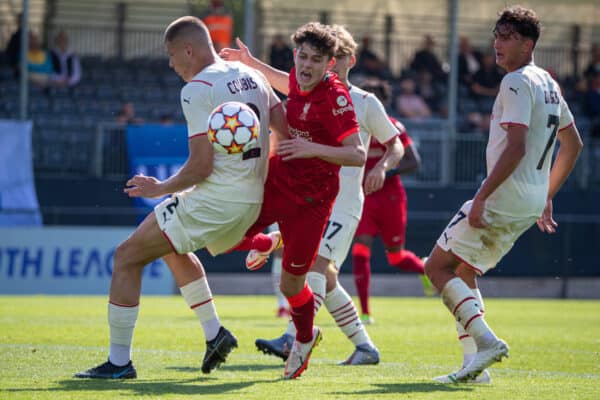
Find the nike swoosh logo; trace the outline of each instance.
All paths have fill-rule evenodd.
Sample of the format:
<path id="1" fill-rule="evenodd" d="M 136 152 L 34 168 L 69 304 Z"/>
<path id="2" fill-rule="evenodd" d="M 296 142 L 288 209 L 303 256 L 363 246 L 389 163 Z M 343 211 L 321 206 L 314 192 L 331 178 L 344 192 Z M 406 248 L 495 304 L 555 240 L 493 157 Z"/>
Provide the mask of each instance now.
<path id="1" fill-rule="evenodd" d="M 301 268 L 305 266 L 307 264 L 303 263 L 305 264 L 296 264 L 292 262 L 291 265 L 291 267 L 296 268 Z"/>
<path id="2" fill-rule="evenodd" d="M 129 370 L 129 368 L 127 368 L 123 370 L 122 371 L 113 373 L 113 378 L 119 378 L 125 375 Z"/>

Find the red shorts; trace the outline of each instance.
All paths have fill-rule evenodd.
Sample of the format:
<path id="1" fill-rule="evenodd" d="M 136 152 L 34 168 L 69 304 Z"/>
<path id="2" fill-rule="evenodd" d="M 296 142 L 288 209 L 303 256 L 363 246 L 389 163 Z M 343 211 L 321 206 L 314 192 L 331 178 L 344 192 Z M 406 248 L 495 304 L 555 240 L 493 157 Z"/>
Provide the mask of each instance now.
<path id="1" fill-rule="evenodd" d="M 278 222 L 284 245 L 283 252 L 282 266 L 285 271 L 295 275 L 303 275 L 307 273 L 313 264 L 316 257 L 321 239 L 328 221 L 335 198 L 328 201 L 320 201 L 315 203 L 298 201 L 297 193 L 294 198 L 278 188 L 271 178 L 265 184 L 264 200 L 259 217 L 252 227 L 248 231 L 246 236 L 252 236 L 261 232 L 272 223 Z"/>
<path id="2" fill-rule="evenodd" d="M 405 235 L 407 219 L 407 202 L 406 193 L 404 187 L 393 179 L 387 179 L 382 189 L 365 197 L 361 219 L 355 234 L 355 237 L 362 235 L 374 236 L 381 235 L 382 240 L 386 248 L 397 246 L 405 243 Z"/>

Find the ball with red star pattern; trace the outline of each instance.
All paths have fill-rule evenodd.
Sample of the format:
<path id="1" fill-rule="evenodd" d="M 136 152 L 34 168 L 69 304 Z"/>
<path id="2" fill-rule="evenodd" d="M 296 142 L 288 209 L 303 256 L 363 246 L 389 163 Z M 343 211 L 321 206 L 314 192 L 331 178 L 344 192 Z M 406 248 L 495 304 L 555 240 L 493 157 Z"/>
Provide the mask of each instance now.
<path id="1" fill-rule="evenodd" d="M 236 154 L 245 152 L 256 146 L 260 132 L 259 121 L 255 113 L 248 105 L 238 102 L 226 102 L 214 109 L 211 113 L 208 120 L 208 130 L 207 135 L 215 150 L 225 154 Z"/>

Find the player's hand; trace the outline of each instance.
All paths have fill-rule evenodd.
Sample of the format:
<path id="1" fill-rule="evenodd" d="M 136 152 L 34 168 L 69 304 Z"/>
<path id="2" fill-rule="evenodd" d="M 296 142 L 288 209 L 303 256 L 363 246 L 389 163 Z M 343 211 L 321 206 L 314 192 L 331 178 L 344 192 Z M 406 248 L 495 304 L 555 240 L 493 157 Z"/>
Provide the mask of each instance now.
<path id="1" fill-rule="evenodd" d="M 475 228 L 482 229 L 487 227 L 488 225 L 483 216 L 484 212 L 485 201 L 480 199 L 476 195 L 472 202 L 471 208 L 467 217 L 469 225 Z"/>
<path id="2" fill-rule="evenodd" d="M 247 46 L 238 38 L 236 38 L 236 43 L 239 49 L 225 48 L 221 49 L 219 53 L 220 57 L 227 61 L 239 61 L 247 65 L 250 63 L 252 56 Z"/>
<path id="3" fill-rule="evenodd" d="M 138 174 L 133 177 L 126 182 L 126 186 L 123 191 L 128 194 L 129 197 L 136 197 L 155 198 L 160 197 L 165 194 L 162 193 L 160 185 L 163 183 L 154 177 L 146 176 L 142 174 Z"/>
<path id="4" fill-rule="evenodd" d="M 552 200 L 548 199 L 542 214 L 537 220 L 537 225 L 541 232 L 552 234 L 556 232 L 556 229 L 558 225 L 556 221 L 553 218 L 553 205 Z"/>
<path id="5" fill-rule="evenodd" d="M 371 169 L 365 178 L 365 181 L 363 187 L 366 196 L 375 192 L 379 190 L 383 187 L 385 180 L 386 175 L 385 174 L 385 169 L 381 167 L 375 166 L 372 170 Z"/>
<path id="6" fill-rule="evenodd" d="M 277 154 L 282 157 L 283 160 L 286 161 L 294 159 L 315 157 L 314 147 L 315 143 L 296 137 L 294 138 L 280 141 L 277 150 Z"/>

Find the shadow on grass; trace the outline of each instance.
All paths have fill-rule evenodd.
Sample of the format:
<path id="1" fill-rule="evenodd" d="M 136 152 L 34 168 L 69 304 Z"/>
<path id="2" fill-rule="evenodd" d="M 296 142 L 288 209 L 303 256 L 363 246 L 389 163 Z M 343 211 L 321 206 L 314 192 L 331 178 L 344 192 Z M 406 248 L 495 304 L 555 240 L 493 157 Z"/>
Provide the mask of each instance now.
<path id="1" fill-rule="evenodd" d="M 255 371 L 272 370 L 281 369 L 283 372 L 283 363 L 280 365 L 267 365 L 245 364 L 225 365 L 221 365 L 218 370 L 233 371 L 245 371 L 243 372 L 251 371 Z M 200 367 L 178 366 L 170 366 L 164 368 L 170 370 L 181 372 L 200 373 L 201 370 Z"/>
<path id="2" fill-rule="evenodd" d="M 343 391 L 339 391 L 328 393 L 334 395 L 370 395 L 394 393 L 416 393 L 420 392 L 424 393 L 431 392 L 450 392 L 473 391 L 473 388 L 465 385 L 448 385 L 436 383 L 393 383 L 391 384 L 373 384 L 374 388 L 367 390 L 359 391 L 353 390 L 345 392 Z"/>
<path id="3" fill-rule="evenodd" d="M 186 380 L 152 380 L 146 381 L 138 379 L 136 380 L 110 380 L 80 379 L 76 378 L 57 381 L 58 387 L 46 388 L 33 387 L 29 388 L 6 389 L 5 392 L 57 392 L 56 398 L 60 397 L 57 393 L 64 392 L 77 392 L 126 391 L 130 391 L 132 395 L 151 395 L 158 396 L 170 394 L 180 395 L 219 394 L 240 390 L 258 383 L 269 383 L 277 381 L 278 379 L 247 382 L 224 383 L 212 384 L 208 382 L 218 378 L 207 378 L 202 377 Z"/>

